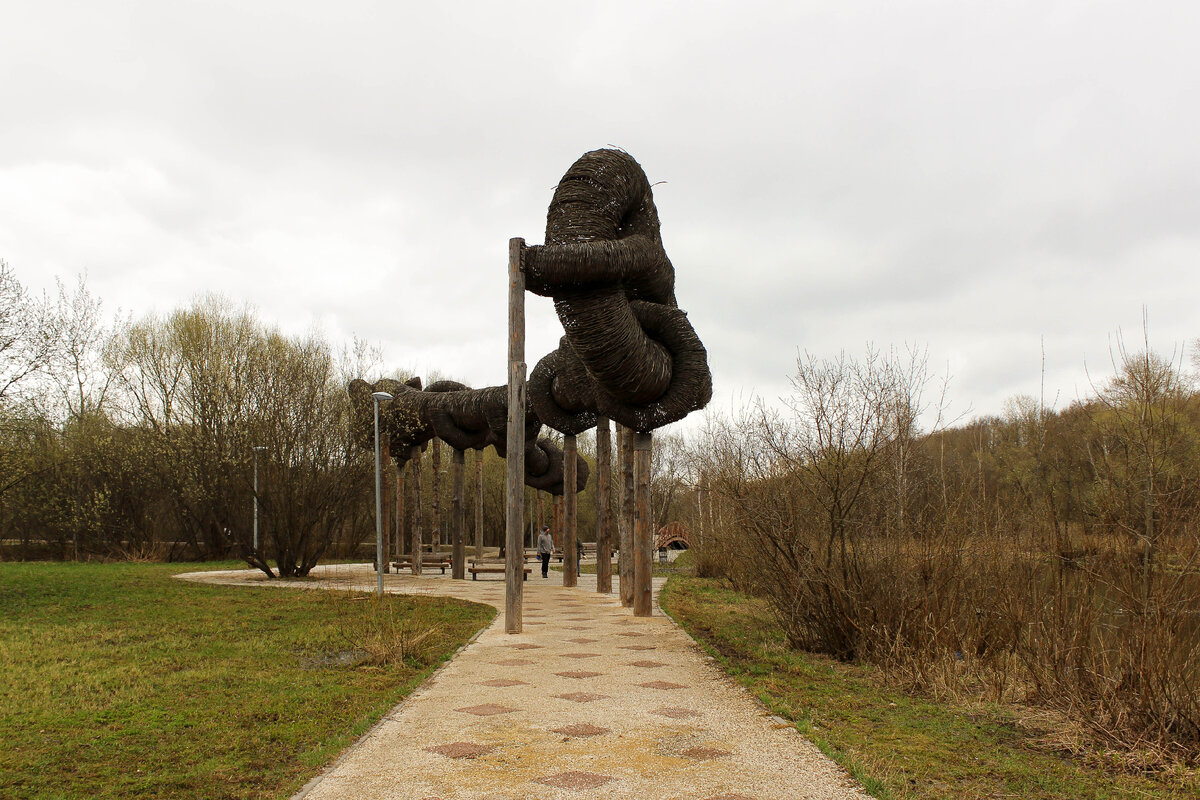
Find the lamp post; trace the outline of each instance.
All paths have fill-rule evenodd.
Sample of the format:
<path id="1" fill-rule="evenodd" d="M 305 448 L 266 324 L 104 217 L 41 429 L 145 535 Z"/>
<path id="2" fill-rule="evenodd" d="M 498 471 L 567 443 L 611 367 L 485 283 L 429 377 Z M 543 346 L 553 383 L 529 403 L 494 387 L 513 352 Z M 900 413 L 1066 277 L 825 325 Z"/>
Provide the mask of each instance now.
<path id="1" fill-rule="evenodd" d="M 258 452 L 267 449 L 265 446 L 252 446 L 254 465 L 253 488 L 254 497 L 253 501 L 253 549 L 256 555 L 259 548 L 258 523 L 258 513 L 259 509 L 258 494 Z"/>
<path id="2" fill-rule="evenodd" d="M 379 429 L 379 405 L 381 401 L 392 400 L 394 396 L 386 392 L 380 391 L 372 394 L 374 401 L 375 447 L 376 526 L 377 534 L 376 568 L 377 576 L 377 594 L 382 598 L 383 590 L 383 560 L 382 527 L 382 494 Z M 414 558 L 419 558 L 420 554 L 415 554 Z"/>

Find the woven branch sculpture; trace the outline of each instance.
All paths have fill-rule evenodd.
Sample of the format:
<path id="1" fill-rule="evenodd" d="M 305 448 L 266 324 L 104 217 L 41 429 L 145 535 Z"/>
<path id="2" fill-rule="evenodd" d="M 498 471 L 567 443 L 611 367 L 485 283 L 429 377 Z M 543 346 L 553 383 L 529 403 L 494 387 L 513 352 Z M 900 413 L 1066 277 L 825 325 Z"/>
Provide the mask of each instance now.
<path id="1" fill-rule="evenodd" d="M 677 307 L 674 291 L 674 270 L 661 242 L 659 219 L 648 180 L 639 164 L 625 152 L 607 149 L 585 153 L 560 180 L 550 204 L 544 245 L 528 247 L 524 253 L 527 290 L 552 298 L 565 333 L 558 349 L 542 359 L 531 373 L 528 390 L 530 402 L 540 421 L 568 435 L 594 427 L 598 413 L 639 432 L 648 432 L 703 408 L 711 398 L 712 382 L 705 349 L 684 312 Z"/>
<path id="2" fill-rule="evenodd" d="M 507 387 L 501 386 L 475 390 L 453 381 L 437 381 L 422 391 L 419 378 L 406 383 L 384 378 L 372 384 L 357 378 L 349 384 L 354 440 L 367 449 L 373 449 L 374 421 L 372 392 L 385 391 L 393 395 L 393 400 L 380 403 L 380 435 L 387 437 L 391 453 L 401 467 L 406 462 L 413 447 L 423 447 L 436 436 L 458 450 L 494 448 L 503 458 L 506 454 L 507 406 Z M 548 439 L 538 438 L 542 426 L 535 413 L 527 410 L 525 422 L 525 485 L 560 496 L 564 491 L 564 460 L 562 450 Z M 577 456 L 577 491 L 583 491 L 589 474 L 588 462 Z"/>

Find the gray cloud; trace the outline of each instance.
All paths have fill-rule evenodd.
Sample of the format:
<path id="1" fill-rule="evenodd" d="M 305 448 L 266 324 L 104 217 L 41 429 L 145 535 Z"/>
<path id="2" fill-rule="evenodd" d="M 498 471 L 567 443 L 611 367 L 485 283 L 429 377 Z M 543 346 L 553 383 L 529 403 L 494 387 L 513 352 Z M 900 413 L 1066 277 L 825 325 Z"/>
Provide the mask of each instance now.
<path id="1" fill-rule="evenodd" d="M 612 143 L 633 152 L 656 182 L 665 243 L 678 271 L 679 298 L 712 353 L 718 398 L 784 392 L 798 346 L 818 354 L 861 351 L 865 342 L 928 344 L 932 364 L 949 364 L 958 405 L 993 414 L 1010 393 L 1039 391 L 1044 338 L 1047 384 L 1067 395 L 1088 390 L 1082 364 L 1104 364 L 1111 332 L 1137 330 L 1143 305 L 1149 306 L 1152 336 L 1165 347 L 1193 336 L 1200 186 L 1194 4 L 1070 2 L 1012 4 L 926 0 L 915 3 L 702 3 L 486 4 L 45 2 L 10 11 L 0 35 L 1 106 L 9 123 L 0 128 L 0 255 L 35 287 L 84 270 L 106 304 L 141 313 L 172 308 L 207 290 L 254 303 L 265 318 L 297 333 L 319 323 L 330 335 L 382 341 L 389 363 L 443 371 L 480 385 L 503 380 L 505 259 L 509 236 L 541 241 L 546 206 L 557 178 L 582 151 Z M 530 297 L 530 361 L 554 347 L 560 332 L 549 303 Z"/>

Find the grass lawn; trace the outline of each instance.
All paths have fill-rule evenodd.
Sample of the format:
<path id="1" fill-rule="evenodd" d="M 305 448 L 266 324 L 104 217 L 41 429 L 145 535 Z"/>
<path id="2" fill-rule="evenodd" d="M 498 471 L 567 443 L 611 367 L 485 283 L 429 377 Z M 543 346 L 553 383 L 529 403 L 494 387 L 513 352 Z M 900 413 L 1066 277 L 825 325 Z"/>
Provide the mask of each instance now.
<path id="1" fill-rule="evenodd" d="M 1068 756 L 1036 748 L 1018 725 L 1013 711 L 992 707 L 955 708 L 883 688 L 867 670 L 788 650 L 764 603 L 723 588 L 716 580 L 674 576 L 662 591 L 662 604 L 672 617 L 703 645 L 736 680 L 756 694 L 769 709 L 795 723 L 797 728 L 859 779 L 878 798 L 1032 798 L 1036 799 L 1197 798 L 1200 790 L 1194 776 L 1169 781 L 1112 772 L 1077 762 Z"/>
<path id="2" fill-rule="evenodd" d="M 493 608 L 450 599 L 334 595 L 319 591 L 217 587 L 175 580 L 173 574 L 207 568 L 235 568 L 241 565 L 0 563 L 0 760 L 0 798 L 286 798 L 384 714 L 495 615 Z M 361 646 L 381 629 L 412 632 L 432 628 L 436 633 L 421 640 L 422 653 L 402 659 L 371 659 Z"/>

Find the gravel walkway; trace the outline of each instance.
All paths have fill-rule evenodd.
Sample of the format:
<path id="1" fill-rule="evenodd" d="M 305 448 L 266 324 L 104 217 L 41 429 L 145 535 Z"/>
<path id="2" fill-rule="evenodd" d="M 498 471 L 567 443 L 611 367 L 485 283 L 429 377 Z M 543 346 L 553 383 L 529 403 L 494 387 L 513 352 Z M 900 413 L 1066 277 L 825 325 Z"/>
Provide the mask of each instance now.
<path id="1" fill-rule="evenodd" d="M 728 679 L 682 630 L 656 608 L 653 618 L 636 618 L 612 595 L 597 595 L 593 576 L 581 576 L 579 589 L 563 589 L 559 572 L 542 580 L 535 566 L 524 590 L 524 633 L 505 635 L 503 577 L 453 582 L 448 575 L 384 575 L 388 592 L 446 595 L 490 604 L 502 610 L 495 622 L 296 796 L 308 800 L 468 800 L 576 800 L 634 798 L 641 800 L 795 800 L 802 798 L 868 798 L 853 780 L 786 722 L 770 715 L 744 690 Z M 289 584 L 317 588 L 375 588 L 372 567 L 335 565 L 313 572 L 321 581 Z M 192 573 L 181 577 L 196 581 L 248 585 L 290 585 L 251 571 Z"/>

